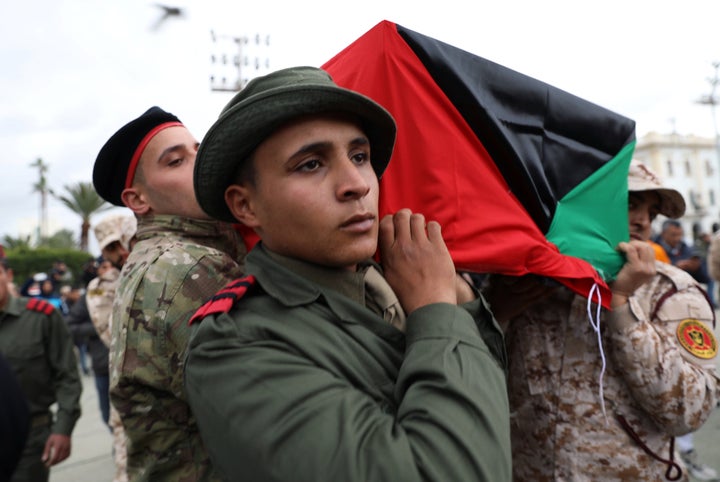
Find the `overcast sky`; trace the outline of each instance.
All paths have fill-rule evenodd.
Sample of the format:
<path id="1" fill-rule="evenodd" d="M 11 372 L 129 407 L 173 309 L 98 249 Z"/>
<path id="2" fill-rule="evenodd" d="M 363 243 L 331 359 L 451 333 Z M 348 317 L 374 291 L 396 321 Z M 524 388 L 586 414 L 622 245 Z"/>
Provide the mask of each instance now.
<path id="1" fill-rule="evenodd" d="M 277 1 L 201 0 L 168 3 L 185 9 L 184 18 L 170 18 L 154 28 L 163 11 L 153 2 L 142 0 L 41 0 L 14 3 L 0 15 L 0 143 L 0 237 L 34 233 L 38 224 L 40 199 L 31 191 L 39 173 L 29 165 L 40 156 L 49 167 L 47 182 L 56 192 L 79 181 L 91 181 L 92 165 L 101 146 L 119 127 L 155 104 L 177 115 L 200 140 L 233 93 L 211 91 L 209 76 L 224 73 L 211 65 L 211 55 L 225 52 L 229 37 L 270 37 L 270 47 L 255 52 L 268 59 L 271 70 L 297 65 L 319 66 L 383 19 L 453 45 L 543 81 L 636 120 L 638 138 L 651 131 L 715 136 L 710 107 L 695 103 L 703 94 L 709 94 L 714 62 L 720 60 L 719 34 L 720 2 L 716 0 L 653 1 L 649 0 L 562 1 L 556 0 L 435 1 L 371 0 L 349 3 L 336 0 Z M 50 232 L 63 228 L 79 231 L 80 220 L 58 201 L 49 200 Z M 211 41 L 211 30 L 215 32 L 218 44 Z"/>

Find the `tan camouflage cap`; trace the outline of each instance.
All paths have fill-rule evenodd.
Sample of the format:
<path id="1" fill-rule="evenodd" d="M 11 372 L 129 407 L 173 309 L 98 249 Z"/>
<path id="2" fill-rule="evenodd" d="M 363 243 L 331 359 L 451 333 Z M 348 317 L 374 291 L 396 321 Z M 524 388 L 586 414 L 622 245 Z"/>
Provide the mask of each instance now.
<path id="1" fill-rule="evenodd" d="M 134 234 L 135 228 L 135 223 L 130 222 L 128 218 L 135 219 L 134 215 L 121 214 L 108 216 L 98 223 L 94 228 L 94 232 L 101 250 L 117 240 L 126 247 L 129 240 Z M 128 236 L 126 233 L 132 230 L 132 234 Z"/>
<path id="2" fill-rule="evenodd" d="M 664 187 L 660 178 L 656 173 L 645 164 L 638 160 L 633 159 L 630 165 L 628 179 L 628 190 L 632 192 L 653 191 L 657 192 L 661 200 L 660 213 L 670 218 L 678 218 L 684 215 L 686 207 L 684 199 L 680 193 L 676 190 Z"/>
<path id="3" fill-rule="evenodd" d="M 129 250 L 130 240 L 135 236 L 137 229 L 137 218 L 133 215 L 129 215 L 124 217 L 121 228 L 122 235 L 120 241 L 124 248 Z"/>

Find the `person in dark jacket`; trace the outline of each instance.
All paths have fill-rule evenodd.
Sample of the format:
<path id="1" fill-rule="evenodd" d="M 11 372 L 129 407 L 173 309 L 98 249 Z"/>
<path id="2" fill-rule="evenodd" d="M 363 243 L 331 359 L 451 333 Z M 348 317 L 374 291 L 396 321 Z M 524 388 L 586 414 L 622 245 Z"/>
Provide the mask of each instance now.
<path id="1" fill-rule="evenodd" d="M 92 370 L 98 395 L 98 401 L 103 422 L 108 426 L 109 416 L 109 351 L 104 342 L 100 339 L 89 314 L 85 292 L 80 297 L 72 306 L 69 313 L 65 318 L 76 345 L 84 343 L 87 347 L 87 351 L 91 358 Z"/>
<path id="2" fill-rule="evenodd" d="M 0 462 L 0 481 L 10 480 L 23 452 L 30 428 L 29 406 L 26 399 L 10 366 L 5 358 L 0 353 Z"/>
<path id="3" fill-rule="evenodd" d="M 231 283 L 196 313 L 185 373 L 185 392 L 214 465 L 229 480 L 275 481 L 368 480 L 508 481 L 511 475 L 509 413 L 504 369 L 506 361 L 501 331 L 480 297 L 458 307 L 464 296 L 453 263 L 437 223 L 407 209 L 378 219 L 379 178 L 389 161 L 395 138 L 395 123 L 389 113 L 371 99 L 336 85 L 325 71 L 305 66 L 278 71 L 252 81 L 230 102 L 200 145 L 195 167 L 195 193 L 203 210 L 217 219 L 242 222 L 261 238 L 246 258 L 246 277 Z M 379 244 L 382 266 L 371 261 Z"/>

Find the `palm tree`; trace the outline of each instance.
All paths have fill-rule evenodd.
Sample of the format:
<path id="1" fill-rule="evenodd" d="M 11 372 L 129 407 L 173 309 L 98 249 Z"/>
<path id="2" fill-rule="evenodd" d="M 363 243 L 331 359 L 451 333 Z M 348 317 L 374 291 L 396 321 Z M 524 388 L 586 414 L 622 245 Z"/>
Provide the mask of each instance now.
<path id="1" fill-rule="evenodd" d="M 49 236 L 40 240 L 39 246 L 58 249 L 75 249 L 77 245 L 75 240 L 73 231 L 66 229 L 62 229 Z"/>
<path id="2" fill-rule="evenodd" d="M 79 182 L 74 185 L 65 185 L 64 188 L 68 195 L 53 195 L 69 209 L 80 216 L 82 220 L 80 235 L 80 249 L 84 251 L 88 251 L 88 240 L 90 225 L 90 219 L 93 214 L 107 210 L 112 208 L 113 206 L 105 202 L 98 194 L 94 188 L 93 184 L 89 182 Z"/>
<path id="3" fill-rule="evenodd" d="M 31 236 L 29 235 L 24 236 L 20 235 L 13 237 L 9 235 L 5 235 L 2 240 L 2 246 L 7 249 L 22 249 L 20 248 L 30 249 L 31 241 Z"/>

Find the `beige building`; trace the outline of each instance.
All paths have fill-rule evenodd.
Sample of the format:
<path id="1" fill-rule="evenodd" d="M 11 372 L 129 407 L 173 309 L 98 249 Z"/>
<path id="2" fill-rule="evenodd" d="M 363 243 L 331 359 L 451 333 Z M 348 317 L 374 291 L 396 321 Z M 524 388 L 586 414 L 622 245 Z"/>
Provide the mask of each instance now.
<path id="1" fill-rule="evenodd" d="M 713 224 L 720 223 L 720 159 L 718 155 L 719 148 L 716 139 L 691 135 L 669 134 L 660 134 L 652 132 L 638 139 L 634 157 L 648 164 L 662 177 L 665 184 L 679 191 L 685 199 L 687 205 L 686 214 L 681 220 L 684 227 L 687 242 L 692 244 L 694 231 L 705 232 L 712 232 Z M 663 219 L 658 219 L 655 228 L 659 232 Z"/>

